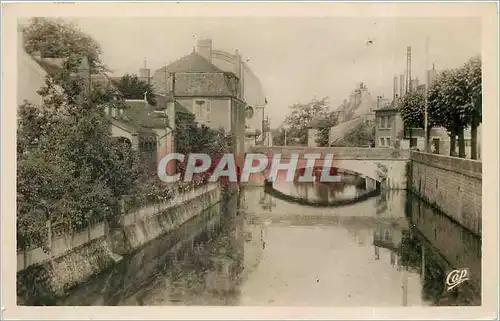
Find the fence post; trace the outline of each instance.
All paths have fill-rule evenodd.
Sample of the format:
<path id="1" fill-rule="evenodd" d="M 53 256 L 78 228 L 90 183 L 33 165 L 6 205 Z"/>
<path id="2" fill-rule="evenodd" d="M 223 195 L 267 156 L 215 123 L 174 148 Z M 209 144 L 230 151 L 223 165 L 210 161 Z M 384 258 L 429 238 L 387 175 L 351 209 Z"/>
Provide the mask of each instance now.
<path id="1" fill-rule="evenodd" d="M 107 239 L 108 237 L 109 239 L 110 231 L 109 223 L 107 219 L 104 219 L 104 233 Z"/>
<path id="2" fill-rule="evenodd" d="M 27 247 L 21 251 L 23 251 L 23 269 L 26 269 L 27 265 Z"/>
<path id="3" fill-rule="evenodd" d="M 53 252 L 52 235 L 52 228 L 50 219 L 46 221 L 46 226 L 48 230 L 47 235 L 48 240 L 49 256 L 49 257 L 52 262 L 53 256 Z"/>
<path id="4" fill-rule="evenodd" d="M 91 220 L 88 220 L 87 227 L 87 242 L 90 242 L 91 238 L 91 232 L 90 234 L 91 226 Z"/>

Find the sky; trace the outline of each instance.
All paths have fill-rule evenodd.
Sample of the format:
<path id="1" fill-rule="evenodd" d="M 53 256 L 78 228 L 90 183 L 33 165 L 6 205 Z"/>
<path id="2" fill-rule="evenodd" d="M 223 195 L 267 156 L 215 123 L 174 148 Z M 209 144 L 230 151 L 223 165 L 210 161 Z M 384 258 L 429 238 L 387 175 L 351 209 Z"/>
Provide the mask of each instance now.
<path id="1" fill-rule="evenodd" d="M 102 59 L 114 72 L 115 77 L 128 73 L 137 73 L 146 58 L 147 67 L 154 70 L 185 55 L 190 54 L 196 44 L 196 38 L 212 38 L 214 49 L 232 52 L 237 48 L 245 60 L 250 58 L 248 65 L 261 81 L 268 100 L 267 112 L 273 127 L 277 127 L 284 119 L 291 104 L 309 101 L 314 98 L 328 97 L 332 109 L 336 109 L 349 95 L 359 82 L 364 82 L 373 96 L 383 95 L 388 98 L 392 97 L 393 77 L 404 72 L 406 65 L 406 46 L 412 46 L 412 75 L 424 81 L 426 65 L 426 38 L 428 42 L 427 66 L 430 70 L 434 62 L 436 70 L 458 67 L 471 57 L 481 52 L 481 29 L 480 20 L 476 18 L 382 18 L 298 17 L 290 18 L 246 17 L 196 18 L 192 17 L 108 18 L 80 18 L 74 19 L 82 30 L 89 34 L 100 43 L 103 51 Z M 372 40 L 373 44 L 366 45 L 368 40 Z"/>

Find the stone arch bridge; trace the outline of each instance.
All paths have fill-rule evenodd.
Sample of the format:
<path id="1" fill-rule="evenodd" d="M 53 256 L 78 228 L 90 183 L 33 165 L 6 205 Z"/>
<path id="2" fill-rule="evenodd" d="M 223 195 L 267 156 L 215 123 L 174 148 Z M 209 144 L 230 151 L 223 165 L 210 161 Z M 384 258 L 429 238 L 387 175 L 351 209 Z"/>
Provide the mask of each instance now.
<path id="1" fill-rule="evenodd" d="M 281 163 L 286 163 L 290 161 L 291 155 L 298 154 L 298 158 L 297 169 L 308 167 L 306 154 L 317 154 L 321 157 L 315 161 L 315 167 L 321 167 L 324 163 L 325 155 L 329 154 L 333 155 L 332 167 L 342 170 L 350 171 L 359 174 L 367 179 L 367 184 L 375 185 L 375 182 L 379 182 L 384 188 L 393 189 L 406 189 L 406 170 L 409 159 L 409 151 L 390 148 L 369 148 L 347 147 L 314 147 L 280 146 L 254 146 L 247 153 L 254 153 L 265 154 L 269 160 L 275 155 L 281 154 Z M 263 181 L 263 177 L 258 178 Z"/>

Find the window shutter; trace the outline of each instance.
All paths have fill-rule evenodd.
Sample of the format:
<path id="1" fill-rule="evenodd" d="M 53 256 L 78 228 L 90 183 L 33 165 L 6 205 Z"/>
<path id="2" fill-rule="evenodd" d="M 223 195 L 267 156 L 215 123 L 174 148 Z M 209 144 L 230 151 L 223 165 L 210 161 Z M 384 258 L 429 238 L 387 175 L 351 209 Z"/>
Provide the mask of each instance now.
<path id="1" fill-rule="evenodd" d="M 206 102 L 206 107 L 205 105 L 206 109 L 205 120 L 209 122 L 211 121 L 211 101 L 209 100 L 207 101 Z"/>

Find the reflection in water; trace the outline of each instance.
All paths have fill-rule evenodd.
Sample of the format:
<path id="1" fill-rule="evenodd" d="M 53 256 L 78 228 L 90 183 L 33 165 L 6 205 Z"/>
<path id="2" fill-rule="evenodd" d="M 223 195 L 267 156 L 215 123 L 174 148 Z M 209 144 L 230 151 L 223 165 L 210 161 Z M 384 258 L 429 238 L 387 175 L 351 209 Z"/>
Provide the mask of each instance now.
<path id="1" fill-rule="evenodd" d="M 480 305 L 481 243 L 479 239 L 453 223 L 448 219 L 402 191 L 385 192 L 375 198 L 340 208 L 317 208 L 293 204 L 266 194 L 263 188 L 245 188 L 222 214 L 216 206 L 177 231 L 153 242 L 135 254 L 125 259 L 112 270 L 76 290 L 57 304 L 66 305 L 298 305 L 361 306 Z M 445 286 L 445 276 L 452 267 L 469 267 L 472 279 L 447 293 Z M 316 193 L 312 188 L 308 193 Z"/>
<path id="2" fill-rule="evenodd" d="M 286 182 L 284 179 L 284 174 L 279 174 L 277 180 L 273 183 L 273 187 L 280 192 L 290 196 L 299 198 L 310 201 L 318 201 L 326 203 L 342 200 L 349 200 L 356 199 L 368 192 L 365 187 L 365 179 L 361 177 L 352 175 L 342 174 L 342 180 L 339 182 L 315 183 L 301 183 L 297 182 L 293 183 Z"/>

